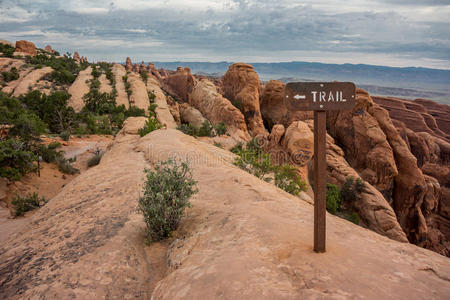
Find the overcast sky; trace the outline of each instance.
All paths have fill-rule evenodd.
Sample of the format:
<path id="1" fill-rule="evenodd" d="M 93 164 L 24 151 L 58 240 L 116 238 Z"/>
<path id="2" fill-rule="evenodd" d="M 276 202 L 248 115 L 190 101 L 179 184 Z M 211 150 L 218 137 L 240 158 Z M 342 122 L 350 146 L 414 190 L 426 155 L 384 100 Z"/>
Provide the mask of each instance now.
<path id="1" fill-rule="evenodd" d="M 41 47 L 49 44 L 61 52 L 79 52 L 92 60 L 105 60 L 121 62 L 129 55 L 133 61 L 235 61 L 255 62 L 308 61 L 339 63 L 360 63 L 395 66 L 417 66 L 450 69 L 450 0 L 430 0 L 426 1 L 402 0 L 319 0 L 312 1 L 276 0 L 104 0 L 87 1 L 57 0 L 0 0 L 0 39 L 15 41 L 21 39 L 31 40 Z"/>

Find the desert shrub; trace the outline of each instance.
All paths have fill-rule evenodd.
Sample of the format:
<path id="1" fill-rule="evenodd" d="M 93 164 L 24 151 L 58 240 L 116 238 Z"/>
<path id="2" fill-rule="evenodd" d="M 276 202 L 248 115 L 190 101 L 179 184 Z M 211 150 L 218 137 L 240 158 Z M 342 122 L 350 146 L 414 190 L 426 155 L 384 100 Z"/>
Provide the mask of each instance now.
<path id="1" fill-rule="evenodd" d="M 151 103 L 153 103 L 156 97 L 156 96 L 153 91 L 148 91 L 148 96 Z"/>
<path id="2" fill-rule="evenodd" d="M 162 127 L 158 122 L 155 117 L 152 116 L 148 118 L 144 126 L 144 127 L 139 129 L 138 132 L 140 135 L 142 137 L 153 131 L 161 128 Z"/>
<path id="3" fill-rule="evenodd" d="M 148 76 L 148 72 L 145 70 L 141 71 L 139 73 L 142 79 L 147 86 Z"/>
<path id="4" fill-rule="evenodd" d="M 47 131 L 47 127 L 45 123 L 37 116 L 31 112 L 27 111 L 21 113 L 15 118 L 10 122 L 13 126 L 8 133 L 9 136 L 18 137 L 28 142 L 38 139 L 40 135 Z"/>
<path id="5" fill-rule="evenodd" d="M 185 134 L 193 136 L 197 136 L 198 128 L 190 124 L 181 124 L 181 126 L 178 126 L 177 129 L 181 131 Z"/>
<path id="6" fill-rule="evenodd" d="M 101 73 L 101 71 L 99 67 L 98 69 L 96 65 L 92 65 L 92 69 L 91 74 L 94 78 L 94 80 L 95 80 L 100 77 Z"/>
<path id="7" fill-rule="evenodd" d="M 217 135 L 222 135 L 226 133 L 227 129 L 226 125 L 225 124 L 221 122 L 221 123 L 217 124 L 219 125 L 214 126 L 215 131 Z"/>
<path id="8" fill-rule="evenodd" d="M 33 147 L 35 148 L 33 152 L 35 153 L 42 158 L 43 161 L 49 163 L 56 162 L 57 158 L 62 157 L 63 157 L 64 153 L 65 152 L 61 151 L 55 150 L 60 147 L 61 147 L 61 144 L 57 142 L 53 142 L 55 143 L 52 143 L 47 146 L 43 144 L 40 144 Z"/>
<path id="9" fill-rule="evenodd" d="M 12 58 L 15 51 L 15 47 L 11 46 L 6 44 L 0 43 L 0 52 L 2 52 L 3 56 Z"/>
<path id="10" fill-rule="evenodd" d="M 50 80 L 61 85 L 70 84 L 71 84 L 75 81 L 76 77 L 76 76 L 69 71 L 64 69 L 60 70 L 56 70 L 52 72 L 50 76 Z"/>
<path id="11" fill-rule="evenodd" d="M 91 88 L 89 92 L 83 96 L 83 98 L 85 105 L 83 109 L 85 111 L 91 112 L 95 114 L 99 114 L 99 115 L 112 113 L 115 109 L 116 105 L 115 96 L 111 93 L 100 93 L 97 88 Z"/>
<path id="12" fill-rule="evenodd" d="M 61 132 L 59 136 L 60 136 L 60 138 L 64 141 L 69 141 L 70 137 L 70 132 L 66 131 L 62 131 L 64 132 Z"/>
<path id="13" fill-rule="evenodd" d="M 156 108 L 159 106 L 155 103 L 151 103 L 148 108 L 150 115 L 155 115 L 156 113 Z"/>
<path id="14" fill-rule="evenodd" d="M 170 158 L 168 161 L 156 163 L 154 170 L 145 169 L 146 177 L 143 189 L 143 194 L 139 199 L 138 204 L 140 212 L 143 214 L 147 229 L 147 240 L 157 241 L 168 237 L 178 226 L 186 207 L 190 207 L 189 198 L 197 193 L 196 182 L 193 178 L 190 168 L 187 162 L 178 162 Z"/>
<path id="15" fill-rule="evenodd" d="M 343 202 L 350 204 L 354 203 L 357 199 L 358 200 L 363 190 L 364 186 L 364 182 L 359 178 L 356 179 L 352 177 L 347 177 L 346 181 L 342 187 L 340 192 L 340 196 Z"/>
<path id="16" fill-rule="evenodd" d="M 88 167 L 92 167 L 97 165 L 99 164 L 104 153 L 103 152 L 101 149 L 97 148 L 94 152 L 94 155 L 90 158 L 88 159 L 87 164 Z"/>
<path id="17" fill-rule="evenodd" d="M 12 203 L 14 206 L 14 210 L 15 216 L 20 216 L 24 215 L 25 212 L 30 211 L 36 208 L 38 208 L 44 205 L 48 201 L 43 197 L 39 197 L 37 193 L 35 192 L 33 193 L 28 195 L 24 197 L 20 197 L 19 195 L 16 195 L 14 199 L 13 198 Z"/>
<path id="18" fill-rule="evenodd" d="M 198 133 L 197 135 L 201 137 L 204 136 L 206 136 L 211 137 L 215 135 L 214 131 L 213 133 L 214 128 L 212 124 L 207 120 L 205 120 L 200 128 L 199 127 Z"/>
<path id="19" fill-rule="evenodd" d="M 215 146 L 219 148 L 224 149 L 224 146 L 219 142 L 214 141 L 213 145 L 214 143 L 214 147 Z"/>
<path id="20" fill-rule="evenodd" d="M 59 171 L 66 174 L 73 175 L 79 173 L 79 171 L 77 168 L 73 167 L 72 163 L 76 160 L 74 159 L 67 159 L 62 156 L 61 157 L 57 157 L 56 162 Z"/>
<path id="21" fill-rule="evenodd" d="M 126 92 L 128 96 L 128 99 L 132 94 L 131 85 L 128 81 L 128 75 L 124 75 L 122 78 L 122 79 L 124 83 Z"/>
<path id="22" fill-rule="evenodd" d="M 341 203 L 340 194 L 339 190 L 337 186 L 333 184 L 327 184 L 326 189 L 326 210 L 332 214 L 336 214 L 336 212 L 340 209 Z"/>
<path id="23" fill-rule="evenodd" d="M 230 149 L 230 153 L 231 152 L 235 154 L 238 154 L 239 156 L 239 154 L 243 149 L 243 144 L 244 143 L 240 142 L 238 143 L 233 147 Z"/>
<path id="24" fill-rule="evenodd" d="M 293 195 L 298 195 L 302 191 L 306 191 L 307 187 L 306 182 L 302 180 L 295 167 L 288 164 L 284 164 L 280 166 L 274 166 L 274 179 L 276 186 Z"/>
<path id="25" fill-rule="evenodd" d="M 358 213 L 354 212 L 349 215 L 346 215 L 345 218 L 346 219 L 357 225 L 359 225 L 360 221 L 360 217 Z"/>
<path id="26" fill-rule="evenodd" d="M 12 67 L 10 71 L 8 73 L 7 71 L 1 72 L 2 77 L 5 82 L 9 82 L 15 80 L 17 80 L 19 78 L 19 74 L 16 67 Z"/>
<path id="27" fill-rule="evenodd" d="M 4 177 L 10 180 L 15 181 L 19 180 L 27 173 L 35 169 L 34 161 L 36 160 L 36 156 L 29 148 L 26 142 L 15 138 L 11 138 L 13 139 L 0 140 L 0 177 Z"/>
<path id="28" fill-rule="evenodd" d="M 196 137 L 213 137 L 217 135 L 219 130 L 220 134 L 222 134 L 226 132 L 226 128 L 225 124 L 221 123 L 217 126 L 213 126 L 208 120 L 205 120 L 200 128 L 195 127 L 194 125 L 188 124 L 183 124 L 177 128 L 179 130 L 188 135 L 190 135 Z"/>
<path id="29" fill-rule="evenodd" d="M 145 116 L 145 110 L 137 107 L 135 106 L 131 106 L 127 109 L 129 110 L 124 110 L 124 114 L 125 118 L 132 117 Z"/>

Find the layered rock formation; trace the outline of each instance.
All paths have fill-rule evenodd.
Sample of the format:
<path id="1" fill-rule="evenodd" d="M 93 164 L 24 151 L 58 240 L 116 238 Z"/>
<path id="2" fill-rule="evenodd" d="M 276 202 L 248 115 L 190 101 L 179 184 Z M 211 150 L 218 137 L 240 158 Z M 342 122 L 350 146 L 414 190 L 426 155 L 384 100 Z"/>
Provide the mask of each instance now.
<path id="1" fill-rule="evenodd" d="M 29 92 L 29 87 L 31 86 L 33 87 L 40 79 L 53 72 L 53 69 L 50 67 L 42 67 L 44 68 L 34 70 L 29 73 L 24 77 L 20 80 L 14 90 L 13 96 L 17 97 L 23 94 L 25 94 Z"/>
<path id="2" fill-rule="evenodd" d="M 180 118 L 183 123 L 187 123 L 192 125 L 198 128 L 200 128 L 207 119 L 203 117 L 202 113 L 198 110 L 187 103 L 182 103 L 184 104 L 179 105 Z"/>
<path id="3" fill-rule="evenodd" d="M 406 126 L 408 128 L 415 132 L 426 132 L 434 136 L 450 141 L 450 108 L 445 105 L 440 105 L 429 100 L 417 99 L 419 100 L 412 101 L 388 97 L 372 97 L 375 103 L 377 103 L 388 111 L 391 118 L 403 122 Z"/>
<path id="4" fill-rule="evenodd" d="M 235 102 L 237 106 L 240 106 L 240 110 L 244 115 L 248 130 L 250 131 L 253 136 L 260 135 L 267 135 L 267 132 L 264 126 L 261 115 L 259 101 L 259 90 L 260 84 L 259 77 L 251 65 L 240 63 L 236 63 L 231 65 L 222 79 L 223 89 L 224 96 L 232 102 Z"/>
<path id="5" fill-rule="evenodd" d="M 166 128 L 171 128 L 176 129 L 177 125 L 169 107 L 166 96 L 160 87 L 159 82 L 153 78 L 149 78 L 147 84 L 147 92 L 151 92 L 155 95 L 154 102 L 157 106 L 155 110 L 156 118 L 161 125 Z"/>
<path id="6" fill-rule="evenodd" d="M 224 123 L 231 134 L 239 140 L 247 141 L 251 138 L 248 133 L 244 117 L 240 111 L 236 107 L 232 105 L 230 101 L 217 92 L 215 85 L 210 81 L 206 79 L 202 79 L 195 87 L 189 97 L 189 103 L 200 111 L 212 124 L 216 125 L 220 123 Z"/>
<path id="7" fill-rule="evenodd" d="M 127 72 L 132 72 L 133 66 L 132 62 L 129 56 L 128 58 L 127 56 L 126 60 L 126 64 L 125 68 Z"/>
<path id="8" fill-rule="evenodd" d="M 117 105 L 124 105 L 128 110 L 129 106 L 129 101 L 125 86 L 123 79 L 123 78 L 127 73 L 125 69 L 125 67 L 120 64 L 114 64 L 112 67 L 112 71 L 114 75 L 115 81 L 115 85 L 117 93 L 116 100 Z"/>
<path id="9" fill-rule="evenodd" d="M 21 41 L 17 41 L 15 47 L 16 47 L 15 51 L 15 55 L 26 55 L 35 56 L 37 52 L 34 43 L 24 40 L 19 40 Z"/>
<path id="10" fill-rule="evenodd" d="M 148 108 L 150 104 L 149 97 L 148 98 L 147 88 L 145 84 L 142 80 L 141 76 L 135 73 L 131 72 L 128 76 L 127 82 L 130 84 L 130 88 L 132 92 L 130 96 L 129 97 L 129 104 L 145 110 L 147 112 L 148 112 Z"/>

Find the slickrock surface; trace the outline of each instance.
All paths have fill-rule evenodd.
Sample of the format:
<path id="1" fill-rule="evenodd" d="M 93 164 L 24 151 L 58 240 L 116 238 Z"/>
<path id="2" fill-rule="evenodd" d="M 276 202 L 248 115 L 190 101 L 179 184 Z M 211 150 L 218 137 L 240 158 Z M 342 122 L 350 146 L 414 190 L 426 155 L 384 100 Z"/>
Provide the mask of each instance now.
<path id="1" fill-rule="evenodd" d="M 142 81 L 141 76 L 132 72 L 128 74 L 128 83 L 130 83 L 130 88 L 132 92 L 132 93 L 129 98 L 130 105 L 133 105 L 148 112 L 148 108 L 150 104 L 149 98 L 148 96 L 147 89 L 144 82 Z"/>
<path id="2" fill-rule="evenodd" d="M 115 80 L 115 84 L 117 92 L 116 102 L 118 106 L 120 105 L 124 105 L 128 110 L 129 106 L 129 103 L 128 96 L 126 92 L 125 87 L 123 80 L 123 76 L 127 74 L 124 66 L 123 66 L 119 64 L 114 64 L 112 68 L 112 71 L 114 75 Z"/>
<path id="3" fill-rule="evenodd" d="M 20 81 L 14 90 L 13 96 L 17 97 L 23 94 L 25 94 L 29 92 L 29 88 L 30 86 L 34 86 L 40 79 L 49 74 L 53 72 L 53 69 L 50 67 L 42 67 L 44 68 L 34 70 L 29 73 L 22 79 Z"/>
<path id="4" fill-rule="evenodd" d="M 109 80 L 107 79 L 105 74 L 103 74 L 99 77 L 100 85 L 99 92 L 102 93 L 111 93 L 112 91 L 112 87 Z"/>
<path id="5" fill-rule="evenodd" d="M 89 81 L 93 78 L 91 74 L 93 68 L 89 67 L 84 70 L 80 71 L 76 79 L 73 84 L 69 87 L 68 92 L 72 96 L 68 101 L 68 105 L 74 108 L 75 111 L 77 112 L 81 111 L 84 106 L 83 96 L 88 93 L 90 89 L 89 86 Z"/>
<path id="6" fill-rule="evenodd" d="M 267 135 L 267 131 L 264 127 L 260 111 L 259 96 L 259 92 L 260 84 L 259 77 L 252 66 L 244 63 L 236 63 L 231 65 L 222 79 L 224 96 L 231 101 L 237 102 L 241 106 L 241 110 L 244 115 L 248 130 L 250 131 L 252 136 L 261 135 Z"/>
<path id="7" fill-rule="evenodd" d="M 224 150 L 201 142 L 176 130 L 157 130 L 142 138 L 137 135 L 137 129 L 143 126 L 145 118 L 129 118 L 110 151 L 106 153 L 99 165 L 89 170 L 70 183 L 54 198 L 34 215 L 30 225 L 0 247 L 0 282 L 2 299 L 53 298 L 97 299 L 101 298 L 178 299 L 262 299 L 339 298 L 398 299 L 445 298 L 450 292 L 450 263 L 447 258 L 413 245 L 395 242 L 337 217 L 328 215 L 328 253 L 318 254 L 312 252 L 313 207 L 231 165 L 232 155 Z M 166 258 L 158 244 L 149 247 L 144 244 L 144 220 L 135 210 L 143 176 L 143 169 L 160 160 L 164 160 L 174 155 L 183 158 L 189 157 L 200 192 L 191 201 L 193 206 L 187 213 L 167 254 L 168 274 L 153 288 L 164 273 L 159 263 Z"/>
<path id="8" fill-rule="evenodd" d="M 147 92 L 153 92 L 155 95 L 154 103 L 158 105 L 155 110 L 156 118 L 160 124 L 167 128 L 172 128 L 174 129 L 178 126 L 172 114 L 169 106 L 167 102 L 167 98 L 166 96 L 160 87 L 159 82 L 153 78 L 149 78 L 147 84 Z"/>

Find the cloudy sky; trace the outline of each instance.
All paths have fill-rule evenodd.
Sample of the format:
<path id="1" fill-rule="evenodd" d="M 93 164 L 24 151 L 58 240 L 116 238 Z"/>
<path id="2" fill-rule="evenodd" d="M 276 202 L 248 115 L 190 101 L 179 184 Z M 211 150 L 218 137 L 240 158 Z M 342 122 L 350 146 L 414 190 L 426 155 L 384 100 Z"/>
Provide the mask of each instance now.
<path id="1" fill-rule="evenodd" d="M 450 69 L 450 0 L 314 0 L 306 1 L 284 0 L 106 0 L 86 1 L 58 0 L 0 0 L 0 38 L 12 41 L 23 39 L 31 40 L 41 47 L 49 44 L 61 52 L 79 51 L 81 55 L 87 55 L 90 60 L 106 60 L 122 62 L 128 55 L 135 61 L 239 61 L 254 62 L 309 61 L 340 63 L 360 63 L 395 66 L 417 66 Z"/>

